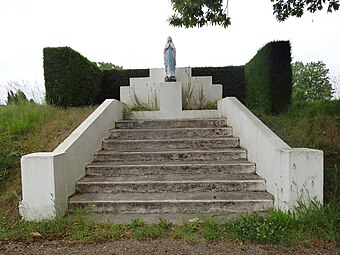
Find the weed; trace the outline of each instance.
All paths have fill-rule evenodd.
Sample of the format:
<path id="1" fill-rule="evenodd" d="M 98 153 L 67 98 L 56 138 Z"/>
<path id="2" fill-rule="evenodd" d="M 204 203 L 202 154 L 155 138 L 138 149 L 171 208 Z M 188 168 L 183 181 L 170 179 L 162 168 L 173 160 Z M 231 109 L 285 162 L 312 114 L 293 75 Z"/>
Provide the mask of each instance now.
<path id="1" fill-rule="evenodd" d="M 131 224 L 129 225 L 128 230 L 131 235 L 132 236 L 138 239 L 144 240 L 146 239 L 150 239 L 162 237 L 166 237 L 168 234 L 171 224 L 165 220 L 160 220 L 159 224 L 146 224 L 143 220 L 137 218 L 137 219 L 133 220 Z"/>
<path id="2" fill-rule="evenodd" d="M 172 233 L 171 234 L 172 237 L 177 238 L 183 239 L 192 243 L 196 243 L 198 241 L 199 237 L 199 223 L 195 222 L 196 223 L 184 223 L 180 225 L 178 225 L 174 228 Z"/>
<path id="3" fill-rule="evenodd" d="M 225 230 L 228 237 L 233 238 L 237 238 L 243 241 L 250 241 L 258 243 L 281 243 L 287 240 L 287 235 L 290 225 L 291 227 L 292 217 L 290 213 L 286 214 L 280 211 L 272 210 L 267 218 L 261 215 L 245 215 L 229 222 L 225 223 Z"/>
<path id="4" fill-rule="evenodd" d="M 132 108 L 126 105 L 124 105 L 123 112 L 123 119 L 125 120 L 132 119 L 133 117 L 133 112 Z"/>
<path id="5" fill-rule="evenodd" d="M 306 235 L 314 235 L 319 238 L 326 240 L 327 242 L 338 243 L 339 245 L 339 236 L 340 208 L 339 203 L 335 204 L 329 204 L 321 205 L 317 200 L 311 200 L 308 207 L 306 204 L 300 202 L 294 211 L 296 222 L 295 226 L 302 230 Z"/>
<path id="6" fill-rule="evenodd" d="M 207 240 L 212 241 L 216 240 L 222 237 L 223 233 L 221 229 L 221 227 L 219 224 L 218 225 L 214 219 L 205 219 L 202 223 L 202 236 L 207 239 Z"/>
<path id="7" fill-rule="evenodd" d="M 155 91 L 150 98 L 150 95 L 148 91 L 148 101 L 147 103 L 141 100 L 138 96 L 134 88 L 132 88 L 132 96 L 130 93 L 130 96 L 132 100 L 132 106 L 130 106 L 130 110 L 133 111 L 154 111 L 159 110 L 159 102 L 158 97 Z"/>
<path id="8" fill-rule="evenodd" d="M 192 107 L 192 100 L 194 88 L 191 83 L 191 82 L 190 78 L 189 81 L 186 86 L 182 86 L 182 106 L 183 110 L 190 110 Z"/>

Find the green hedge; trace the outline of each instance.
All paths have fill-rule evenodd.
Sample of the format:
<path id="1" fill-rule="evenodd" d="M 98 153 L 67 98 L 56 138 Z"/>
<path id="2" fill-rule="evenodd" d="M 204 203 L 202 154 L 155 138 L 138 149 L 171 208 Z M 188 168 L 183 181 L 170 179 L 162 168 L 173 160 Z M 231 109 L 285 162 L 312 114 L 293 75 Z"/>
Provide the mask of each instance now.
<path id="1" fill-rule="evenodd" d="M 257 54 L 244 66 L 210 67 L 200 67 L 192 68 L 192 76 L 212 76 L 213 84 L 222 84 L 223 88 L 223 97 L 234 96 L 244 103 L 252 110 L 256 109 L 268 113 L 278 113 L 286 109 L 291 99 L 292 79 L 290 45 L 289 41 L 270 42 L 257 52 Z M 129 86 L 129 78 L 138 77 L 149 77 L 149 69 L 119 70 L 101 70 L 94 64 L 77 52 L 68 47 L 61 47 L 57 48 L 44 48 L 44 69 L 46 93 L 46 98 L 47 102 L 60 106 L 77 106 L 95 104 L 101 103 L 108 98 L 120 99 L 120 86 Z"/>
<path id="2" fill-rule="evenodd" d="M 212 76 L 213 84 L 222 84 L 223 88 L 223 92 L 222 94 L 223 98 L 229 96 L 234 96 L 244 103 L 245 101 L 245 83 L 244 70 L 244 66 L 229 66 L 225 67 L 198 67 L 192 68 L 192 76 Z"/>
<path id="3" fill-rule="evenodd" d="M 97 103 L 101 84 L 101 70 L 87 59 L 77 52 L 68 47 L 58 47 L 56 48 L 44 48 L 43 52 L 44 58 L 44 71 L 46 94 L 46 101 L 51 104 L 64 107 L 71 106 L 79 106 Z"/>
<path id="4" fill-rule="evenodd" d="M 273 113 L 275 114 L 283 111 L 287 108 L 291 101 L 292 85 L 291 54 L 291 47 L 289 41 L 279 41 L 277 42 L 270 42 L 257 52 L 257 53 L 244 67 L 246 86 L 246 105 L 252 110 L 258 110 L 267 113 Z"/>
<path id="5" fill-rule="evenodd" d="M 128 69 L 124 70 L 103 70 L 102 72 L 102 76 L 101 91 L 99 97 L 98 103 L 100 103 L 106 99 L 110 98 L 111 99 L 115 99 L 120 100 L 120 86 L 129 86 L 129 80 L 130 78 L 139 77 L 149 77 L 149 69 Z"/>

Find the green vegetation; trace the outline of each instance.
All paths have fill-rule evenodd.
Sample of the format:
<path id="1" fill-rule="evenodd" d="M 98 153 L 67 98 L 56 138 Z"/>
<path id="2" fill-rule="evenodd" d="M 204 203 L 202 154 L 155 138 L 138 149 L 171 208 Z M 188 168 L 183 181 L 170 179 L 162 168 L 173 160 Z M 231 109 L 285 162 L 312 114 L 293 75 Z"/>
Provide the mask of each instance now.
<path id="1" fill-rule="evenodd" d="M 266 113 L 279 113 L 286 110 L 291 101 L 292 83 L 291 58 L 291 47 L 289 41 L 278 41 L 269 43 L 259 50 L 257 54 L 244 66 L 246 86 L 246 104 L 250 110 L 262 111 Z"/>
<path id="2" fill-rule="evenodd" d="M 320 149 L 324 151 L 325 193 L 325 200 L 328 202 L 333 202 L 332 196 L 339 200 L 340 195 L 339 191 L 340 175 L 339 177 L 340 158 L 340 100 L 333 101 L 315 101 L 311 102 L 303 101 L 293 103 L 287 111 L 276 116 L 272 115 L 268 115 L 258 112 L 258 117 L 286 142 L 292 147 L 299 147 Z"/>
<path id="3" fill-rule="evenodd" d="M 77 52 L 68 47 L 58 47 L 56 48 L 44 48 L 43 52 L 44 56 L 44 71 L 46 94 L 46 101 L 53 105 L 64 107 L 72 107 L 97 104 L 101 83 L 101 69 Z"/>
<path id="4" fill-rule="evenodd" d="M 163 219 L 157 224 L 147 224 L 142 220 L 137 218 L 129 224 L 103 223 L 97 223 L 90 219 L 86 219 L 81 211 L 72 216 L 68 215 L 63 218 L 59 218 L 55 220 L 39 222 L 31 222 L 17 221 L 14 225 L 10 225 L 5 221 L 0 219 L 0 240 L 15 240 L 30 241 L 34 239 L 32 233 L 37 232 L 45 239 L 61 239 L 69 241 L 78 242 L 110 241 L 133 237 L 140 240 L 160 238 L 181 238 L 191 242 L 197 242 L 201 240 L 216 241 L 223 239 L 229 239 L 249 242 L 271 244 L 287 244 L 322 242 L 336 244 L 339 240 L 339 231 L 336 226 L 340 219 L 339 208 L 331 207 L 328 205 L 322 206 L 315 202 L 308 209 L 303 205 L 298 206 L 295 213 L 286 213 L 276 210 L 271 210 L 267 216 L 257 215 L 245 215 L 228 221 L 224 223 L 219 223 L 213 218 L 207 218 L 189 223 L 184 223 L 175 225 Z"/>
<path id="5" fill-rule="evenodd" d="M 61 47 L 57 48 L 44 48 L 44 69 L 46 93 L 46 99 L 48 103 L 62 107 L 100 104 L 107 98 L 120 100 L 120 86 L 129 86 L 130 78 L 139 77 L 149 77 L 149 69 L 141 69 L 123 70 L 122 67 L 110 63 L 102 62 L 91 62 L 77 52 L 68 47 Z M 213 84 L 222 84 L 223 90 L 222 97 L 231 96 L 235 96 L 242 102 L 247 104 L 251 109 L 261 109 L 266 112 L 277 113 L 285 109 L 290 102 L 291 90 L 291 67 L 290 46 L 289 42 L 283 41 L 269 43 L 261 49 L 255 57 L 244 66 L 210 67 L 200 67 L 192 68 L 192 72 L 193 76 L 212 76 Z M 197 103 L 199 110 L 205 107 L 202 101 Z"/>
<path id="6" fill-rule="evenodd" d="M 292 64 L 293 82 L 292 101 L 297 101 L 304 100 L 302 101 L 324 100 L 328 100 L 332 99 L 332 95 L 334 91 L 331 84 L 329 74 L 329 69 L 326 68 L 326 64 L 321 61 L 316 62 L 304 63 L 299 61 Z"/>
<path id="7" fill-rule="evenodd" d="M 197 1 L 175 0 L 171 0 L 173 15 L 168 18 L 169 24 L 175 27 L 180 27 L 184 26 L 185 28 L 200 27 L 208 25 L 217 25 L 225 28 L 232 24 L 228 12 L 228 0 L 203 0 Z M 323 8 L 327 8 L 327 12 L 337 11 L 340 6 L 339 0 L 322 0 L 324 1 L 316 0 L 301 1 L 291 0 L 271 0 L 273 3 L 273 13 L 278 21 L 283 21 L 292 16 L 299 17 L 303 15 L 305 10 L 312 13 L 322 10 Z"/>
<path id="8" fill-rule="evenodd" d="M 52 151 L 81 123 L 94 109 L 94 107 L 61 109 L 48 105 L 39 105 L 31 102 L 23 101 L 19 101 L 19 103 L 0 107 L 0 202 L 1 206 L 0 213 L 0 226 L 4 220 L 10 224 L 18 224 L 19 217 L 17 207 L 21 195 L 20 162 L 21 155 L 42 151 Z"/>
<path id="9" fill-rule="evenodd" d="M 110 62 L 92 62 L 96 65 L 102 70 L 122 70 L 123 68 L 124 67 L 113 64 Z"/>
<path id="10" fill-rule="evenodd" d="M 286 141 L 293 147 L 307 147 L 323 149 L 325 154 L 325 192 L 326 202 L 324 206 L 312 200 L 311 206 L 307 208 L 304 204 L 300 204 L 296 209 L 295 213 L 286 213 L 276 210 L 270 211 L 268 215 L 246 215 L 224 223 L 217 223 L 214 218 L 205 218 L 194 222 L 174 225 L 162 219 L 158 224 L 146 224 L 142 219 L 136 219 L 129 224 L 96 223 L 86 218 L 80 210 L 75 215 L 71 215 L 51 221 L 35 222 L 24 222 L 20 220 L 17 210 L 18 203 L 21 199 L 19 160 L 21 155 L 37 151 L 52 151 L 94 108 L 83 108 L 61 109 L 46 105 L 38 105 L 27 103 L 0 107 L 0 148 L 1 164 L 5 163 L 6 171 L 5 178 L 1 181 L 0 194 L 0 240 L 17 240 L 32 241 L 37 238 L 42 238 L 47 240 L 60 239 L 78 242 L 91 242 L 113 240 L 124 238 L 135 238 L 143 240 L 168 237 L 173 238 L 182 238 L 191 242 L 197 242 L 202 240 L 215 241 L 226 239 L 269 244 L 297 244 L 312 245 L 316 243 L 323 243 L 340 244 L 338 224 L 340 220 L 339 184 L 340 106 L 340 101 L 316 101 L 294 103 L 286 112 L 276 115 L 266 115 L 260 111 L 259 117 L 271 127 Z M 40 233 L 42 237 L 34 237 L 33 231 Z M 0 171 L 4 172 L 5 168 L 1 165 Z M 13 155 L 3 160 L 3 156 Z"/>

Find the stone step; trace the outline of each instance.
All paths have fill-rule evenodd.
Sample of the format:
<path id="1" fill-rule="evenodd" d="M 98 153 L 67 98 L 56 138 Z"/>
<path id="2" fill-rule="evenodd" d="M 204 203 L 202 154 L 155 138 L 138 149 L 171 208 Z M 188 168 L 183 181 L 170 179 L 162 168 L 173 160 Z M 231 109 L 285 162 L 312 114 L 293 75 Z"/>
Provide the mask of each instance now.
<path id="1" fill-rule="evenodd" d="M 173 128 L 198 128 L 196 127 L 205 128 L 218 128 L 227 126 L 227 119 L 176 119 L 174 120 L 121 120 L 115 122 L 115 128 L 118 129 L 161 129 L 168 128 L 166 129 Z"/>
<path id="2" fill-rule="evenodd" d="M 137 175 L 141 176 L 158 175 L 174 175 L 179 174 L 190 175 L 202 175 L 209 174 L 213 175 L 233 173 L 255 173 L 255 164 L 245 160 L 240 160 L 238 161 L 224 161 L 202 162 L 197 161 L 179 162 L 131 162 L 127 164 L 123 164 L 119 162 L 94 162 L 86 167 L 86 174 L 94 176 L 114 176 Z"/>
<path id="3" fill-rule="evenodd" d="M 193 192 L 204 191 L 213 192 L 246 191 L 265 191 L 265 181 L 254 174 L 230 174 L 228 175 L 224 175 L 210 176 L 204 175 L 200 176 L 170 175 L 132 176 L 109 177 L 103 176 L 88 176 L 79 180 L 76 185 L 76 191 L 84 193 L 109 193 L 132 192 L 144 193 L 163 192 Z"/>
<path id="4" fill-rule="evenodd" d="M 228 137 L 226 138 L 209 138 L 191 139 L 193 138 L 185 139 L 186 138 L 178 139 L 161 139 L 149 140 L 151 139 L 143 140 L 126 140 L 108 139 L 104 140 L 102 148 L 105 150 L 126 151 L 159 151 L 166 150 L 189 149 L 193 150 L 197 149 L 230 148 L 234 148 L 239 146 L 239 139 L 235 137 Z"/>
<path id="5" fill-rule="evenodd" d="M 207 138 L 205 137 L 214 138 L 225 137 L 232 136 L 232 132 L 233 132 L 231 127 L 225 127 L 221 128 L 175 128 L 169 129 L 171 128 L 159 129 L 110 129 L 110 138 L 121 139 L 135 140 L 140 139 L 165 139 L 188 138 Z"/>
<path id="6" fill-rule="evenodd" d="M 136 152 L 120 152 L 108 150 L 103 150 L 96 152 L 94 157 L 96 161 L 108 161 L 125 162 L 123 163 L 134 161 L 148 162 L 149 161 L 218 161 L 231 160 L 246 159 L 247 153 L 245 149 L 239 148 L 229 148 L 225 149 L 221 149 L 199 150 L 187 150 L 165 151 Z"/>
<path id="7" fill-rule="evenodd" d="M 103 213 L 124 214 L 135 213 L 133 214 L 182 213 L 196 213 L 200 212 L 209 213 L 223 213 L 234 212 L 242 213 L 261 212 L 266 211 L 273 207 L 272 196 L 266 192 L 249 192 L 239 191 L 237 192 L 185 192 L 151 193 L 146 196 L 145 193 L 127 193 L 109 194 L 85 193 L 73 195 L 69 200 L 69 210 L 74 212 L 79 208 L 83 208 L 85 212 L 94 213 Z"/>

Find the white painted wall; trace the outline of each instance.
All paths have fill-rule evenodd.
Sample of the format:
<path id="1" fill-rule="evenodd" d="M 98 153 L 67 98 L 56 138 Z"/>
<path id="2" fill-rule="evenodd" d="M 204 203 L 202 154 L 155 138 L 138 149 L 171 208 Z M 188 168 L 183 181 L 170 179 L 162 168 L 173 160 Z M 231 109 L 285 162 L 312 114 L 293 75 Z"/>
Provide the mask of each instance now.
<path id="1" fill-rule="evenodd" d="M 165 73 L 165 68 L 155 68 L 150 70 L 150 77 L 136 78 L 130 78 L 130 86 L 124 86 L 120 87 L 120 100 L 130 106 L 134 104 L 133 96 L 136 95 L 138 99 L 145 103 L 145 104 L 152 105 L 152 101 L 154 96 L 160 99 L 161 88 L 161 84 L 164 83 Z M 222 85 L 218 84 L 212 84 L 212 76 L 204 77 L 192 77 L 192 71 L 190 67 L 186 68 L 176 68 L 176 80 L 182 84 L 182 89 L 183 91 L 191 89 L 192 91 L 192 96 L 190 99 L 191 104 L 197 104 L 199 100 L 199 96 L 200 90 L 202 90 L 206 102 L 211 101 L 216 101 L 222 99 Z"/>
<path id="2" fill-rule="evenodd" d="M 32 220 L 37 221 L 54 218 L 65 214 L 67 207 L 68 197 L 75 192 L 75 185 L 76 181 L 85 175 L 85 166 L 93 161 L 94 157 L 94 152 L 101 149 L 102 140 L 108 136 L 109 130 L 114 127 L 114 121 L 122 119 L 123 107 L 123 103 L 111 99 L 103 102 L 79 127 L 52 152 L 40 153 L 35 153 L 23 156 L 21 159 L 21 164 L 22 186 L 23 198 L 19 206 L 20 213 L 24 220 Z"/>
<path id="3" fill-rule="evenodd" d="M 160 110 L 156 111 L 133 111 L 133 118 L 138 119 L 181 119 L 204 118 L 218 118 L 218 110 L 182 110 L 182 92 L 183 87 L 181 82 L 160 82 Z"/>
<path id="4" fill-rule="evenodd" d="M 248 160 L 256 163 L 256 173 L 266 180 L 266 190 L 274 196 L 274 206 L 283 210 L 293 209 L 299 200 L 308 203 L 312 197 L 323 203 L 323 151 L 319 150 L 299 148 L 291 148 L 284 142 L 243 105 L 234 97 L 221 99 L 218 103 L 218 107 L 219 117 L 227 118 L 228 124 L 232 126 L 234 131 L 234 135 L 240 137 L 240 145 L 248 150 Z"/>

